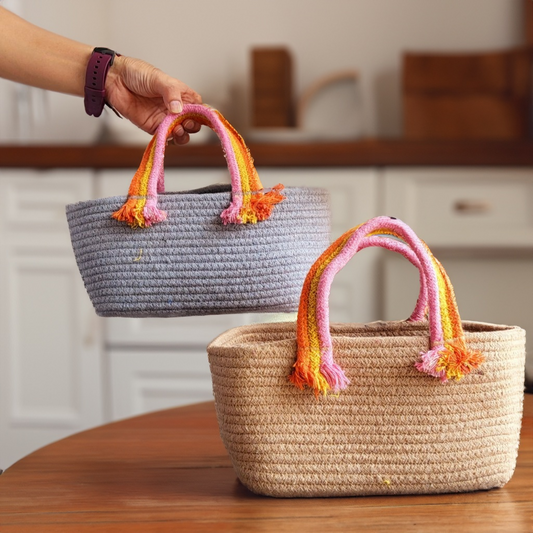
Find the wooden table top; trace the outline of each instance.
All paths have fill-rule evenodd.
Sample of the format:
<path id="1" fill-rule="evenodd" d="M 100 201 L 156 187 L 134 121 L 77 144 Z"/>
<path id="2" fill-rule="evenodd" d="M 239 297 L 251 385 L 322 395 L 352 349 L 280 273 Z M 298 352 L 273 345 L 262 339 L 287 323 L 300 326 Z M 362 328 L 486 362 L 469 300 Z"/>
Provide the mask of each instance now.
<path id="1" fill-rule="evenodd" d="M 188 532 L 286 532 L 316 530 L 347 532 L 358 531 L 389 532 L 393 531 L 454 532 L 533 532 L 533 394 L 526 396 L 521 442 L 517 468 L 511 481 L 501 489 L 472 493 L 419 496 L 399 496 L 317 499 L 277 499 L 253 495 L 238 482 L 219 436 L 213 402 L 157 412 L 109 424 L 77 434 L 47 446 L 27 456 L 6 470 L 0 478 L 0 529 L 1 533 L 32 532 L 47 533 L 84 532 Z"/>

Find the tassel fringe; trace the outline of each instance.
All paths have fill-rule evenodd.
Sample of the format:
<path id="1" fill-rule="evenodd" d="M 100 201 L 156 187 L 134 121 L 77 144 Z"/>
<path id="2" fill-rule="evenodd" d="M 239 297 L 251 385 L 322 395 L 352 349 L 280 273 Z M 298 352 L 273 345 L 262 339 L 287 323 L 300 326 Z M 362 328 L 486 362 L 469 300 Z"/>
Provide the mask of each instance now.
<path id="1" fill-rule="evenodd" d="M 441 357 L 436 366 L 436 371 L 445 373 L 447 379 L 454 379 L 458 381 L 463 377 L 479 367 L 485 360 L 484 356 L 478 351 L 469 350 L 463 346 L 455 346 L 449 343 L 441 353 Z"/>
<path id="2" fill-rule="evenodd" d="M 324 377 L 334 393 L 337 393 L 347 388 L 350 383 L 350 381 L 346 376 L 344 372 L 341 367 L 337 364 L 333 362 L 329 362 L 321 364 L 320 369 L 321 373 Z"/>
<path id="3" fill-rule="evenodd" d="M 153 224 L 158 223 L 164 221 L 167 217 L 167 213 L 157 207 L 157 202 L 155 198 L 149 198 L 146 202 L 146 204 L 143 211 L 145 223 L 145 226 L 148 227 Z"/>
<path id="4" fill-rule="evenodd" d="M 303 364 L 297 360 L 293 367 L 293 371 L 289 377 L 289 381 L 302 390 L 307 386 L 313 389 L 316 397 L 318 397 L 321 393 L 325 396 L 331 388 L 324 375 L 323 376 L 317 368 L 312 370 L 307 361 Z"/>
<path id="5" fill-rule="evenodd" d="M 251 203 L 251 208 L 257 221 L 262 221 L 266 220 L 271 216 L 274 206 L 282 201 L 286 198 L 281 192 L 284 187 L 282 184 L 278 184 L 265 194 L 258 194 L 252 195 L 250 203 Z"/>
<path id="6" fill-rule="evenodd" d="M 293 372 L 289 377 L 289 381 L 302 390 L 307 386 L 313 389 L 317 397 L 322 393 L 325 397 L 328 392 L 338 393 L 346 388 L 350 382 L 339 365 L 332 361 L 324 362 L 317 368 L 313 368 L 322 357 L 316 354 L 310 356 L 311 361 L 315 362 L 310 366 L 308 360 L 303 363 L 297 361 L 293 366 Z"/>
<path id="7" fill-rule="evenodd" d="M 420 371 L 439 378 L 443 382 L 453 379 L 458 381 L 479 367 L 486 360 L 481 352 L 467 349 L 463 342 L 450 342 L 442 346 L 435 348 L 424 354 L 421 354 L 421 360 L 414 365 Z"/>
<path id="8" fill-rule="evenodd" d="M 440 359 L 441 352 L 444 348 L 443 346 L 439 346 L 432 349 L 425 353 L 423 352 L 420 353 L 421 357 L 419 362 L 415 363 L 415 367 L 421 372 L 425 373 L 431 376 L 439 378 L 443 382 L 447 380 L 446 376 L 444 371 L 437 371 L 436 367 Z"/>
<path id="9" fill-rule="evenodd" d="M 129 198 L 122 207 L 113 213 L 111 218 L 128 223 L 133 228 L 145 228 L 145 221 L 143 211 L 145 201 L 133 198 Z"/>
<path id="10" fill-rule="evenodd" d="M 330 389 L 330 387 L 325 378 L 320 373 L 314 374 L 308 371 L 307 372 L 296 369 L 289 377 L 289 381 L 302 390 L 307 386 L 313 389 L 316 397 L 317 397 L 322 393 L 325 397 Z"/>
<path id="11" fill-rule="evenodd" d="M 285 186 L 278 184 L 266 193 L 252 193 L 249 198 L 247 205 L 240 205 L 234 200 L 227 209 L 222 212 L 221 217 L 224 224 L 243 224 L 250 223 L 254 224 L 260 221 L 267 220 L 271 215 L 273 210 L 273 206 L 281 202 L 286 198 L 281 192 Z"/>
<path id="12" fill-rule="evenodd" d="M 118 210 L 112 214 L 112 218 L 125 222 L 132 228 L 143 228 L 151 226 L 152 224 L 164 221 L 167 217 L 167 213 L 157 208 L 156 202 L 155 198 L 144 199 L 134 198 L 128 198 L 124 205 Z"/>

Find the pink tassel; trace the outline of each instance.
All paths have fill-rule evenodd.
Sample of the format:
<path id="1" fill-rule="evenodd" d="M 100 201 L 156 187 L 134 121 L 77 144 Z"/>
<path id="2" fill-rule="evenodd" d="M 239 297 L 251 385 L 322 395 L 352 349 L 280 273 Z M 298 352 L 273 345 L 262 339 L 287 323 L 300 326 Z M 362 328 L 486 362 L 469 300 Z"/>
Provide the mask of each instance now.
<path id="1" fill-rule="evenodd" d="M 419 362 L 415 363 L 415 366 L 419 371 L 438 378 L 443 382 L 447 382 L 446 372 L 443 370 L 438 371 L 436 368 L 441 356 L 442 350 L 445 348 L 441 345 L 434 348 L 425 353 L 422 352 L 420 353 L 421 357 Z"/>
<path id="2" fill-rule="evenodd" d="M 141 228 L 145 227 L 145 222 L 143 214 L 143 208 L 142 203 L 139 199 L 129 198 L 127 200 L 121 208 L 113 213 L 112 217 L 119 221 L 127 222 L 133 229 L 139 227 Z"/>
<path id="3" fill-rule="evenodd" d="M 157 207 L 157 202 L 156 198 L 149 198 L 146 202 L 143 212 L 145 225 L 147 228 L 153 224 L 158 223 L 164 221 L 167 217 L 167 213 Z"/>
<path id="4" fill-rule="evenodd" d="M 242 223 L 240 218 L 240 214 L 241 206 L 234 203 L 236 202 L 232 202 L 229 207 L 222 212 L 220 216 L 222 220 L 225 225 L 230 224 L 238 224 Z"/>
<path id="5" fill-rule="evenodd" d="M 346 389 L 349 384 L 350 384 L 350 380 L 346 376 L 344 372 L 340 366 L 333 362 L 325 362 L 320 365 L 320 371 L 335 394 L 342 390 Z"/>

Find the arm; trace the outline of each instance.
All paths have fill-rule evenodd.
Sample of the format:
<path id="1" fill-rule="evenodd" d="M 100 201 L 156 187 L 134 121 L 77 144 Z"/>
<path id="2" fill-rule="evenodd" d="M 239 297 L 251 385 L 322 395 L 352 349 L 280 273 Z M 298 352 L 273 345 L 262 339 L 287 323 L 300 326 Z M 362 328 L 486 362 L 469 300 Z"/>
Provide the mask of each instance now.
<path id="1" fill-rule="evenodd" d="M 84 96 L 85 72 L 93 47 L 58 35 L 31 24 L 4 8 L 0 7 L 0 77 L 44 89 L 80 96 Z M 201 103 L 201 97 L 184 83 L 141 60 L 122 56 L 117 56 L 113 65 L 109 70 L 106 82 L 106 100 L 123 116 L 148 133 L 153 133 L 166 114 L 180 111 L 183 103 Z M 175 141 L 180 144 L 186 143 L 189 138 L 188 132 L 192 133 L 198 131 L 200 126 L 192 121 L 188 121 L 182 126 L 178 126 L 173 133 Z"/>
<path id="2" fill-rule="evenodd" d="M 38 27 L 17 16 L 5 8 L 0 7 L 0 76 L 21 83 L 49 90 L 80 96 L 84 95 L 85 70 L 93 47 L 60 36 Z"/>

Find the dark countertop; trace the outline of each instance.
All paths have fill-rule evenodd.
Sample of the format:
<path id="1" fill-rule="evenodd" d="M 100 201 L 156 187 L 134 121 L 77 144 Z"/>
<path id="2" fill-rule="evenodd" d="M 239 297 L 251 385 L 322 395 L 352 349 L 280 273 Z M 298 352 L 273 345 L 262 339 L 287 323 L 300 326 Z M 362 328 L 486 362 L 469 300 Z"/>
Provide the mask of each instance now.
<path id="1" fill-rule="evenodd" d="M 399 139 L 367 139 L 354 142 L 336 143 L 284 144 L 258 144 L 250 143 L 249 147 L 257 167 L 355 167 L 406 166 L 495 166 L 526 167 L 533 166 L 533 141 L 414 141 Z M 0 167 L 11 168 L 136 168 L 141 160 L 145 146 L 107 145 L 72 145 L 68 146 L 54 145 L 49 146 L 35 145 L 0 145 Z M 181 146 L 168 146 L 164 163 L 168 167 L 224 167 L 225 162 L 220 145 L 216 144 Z"/>

